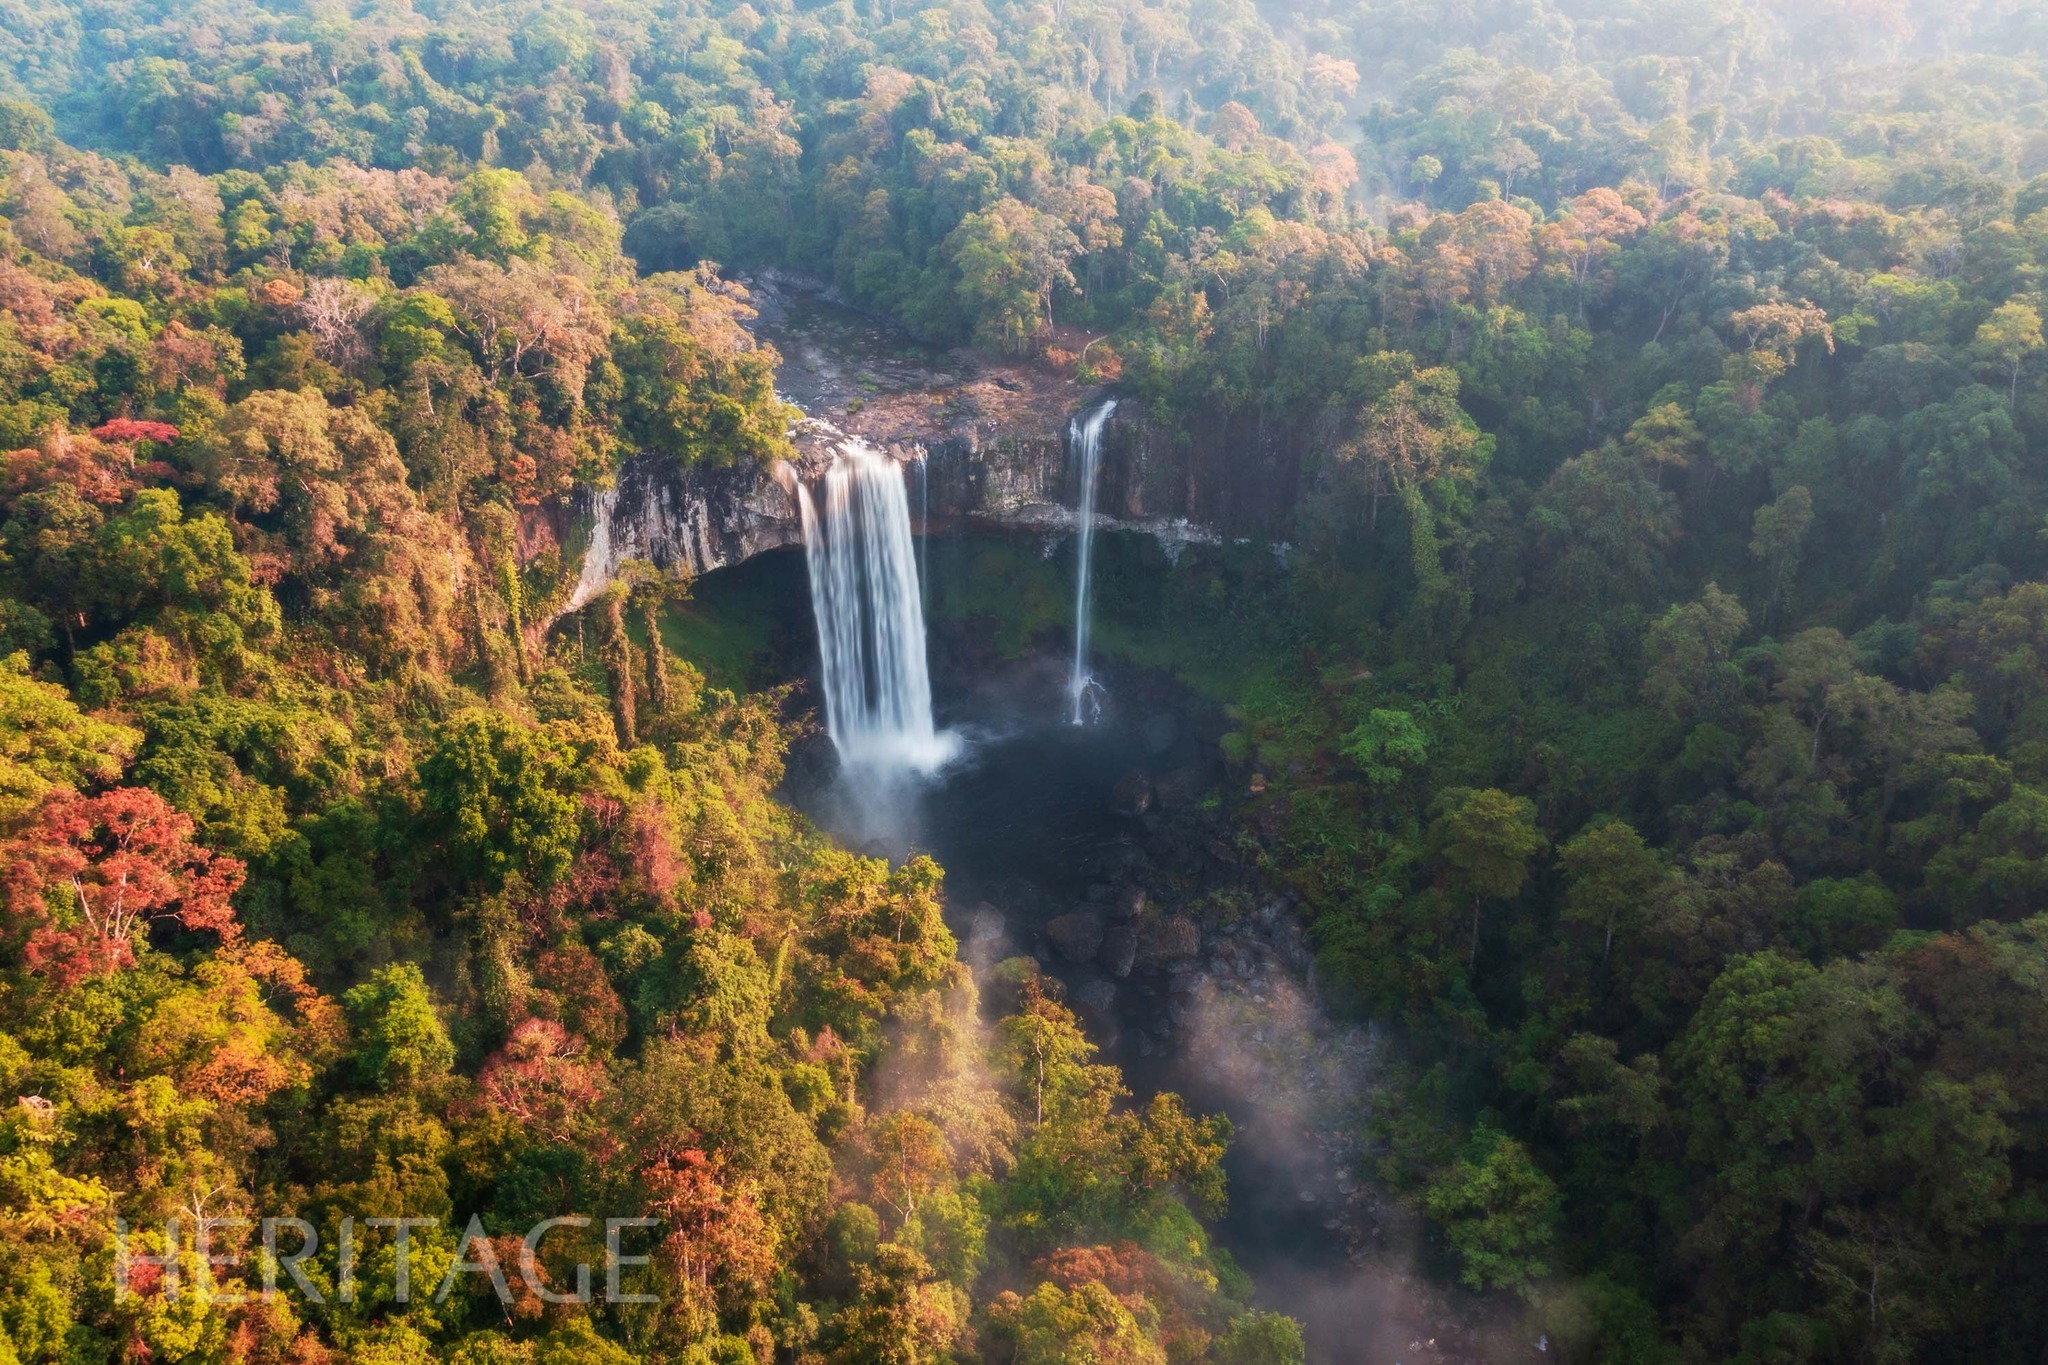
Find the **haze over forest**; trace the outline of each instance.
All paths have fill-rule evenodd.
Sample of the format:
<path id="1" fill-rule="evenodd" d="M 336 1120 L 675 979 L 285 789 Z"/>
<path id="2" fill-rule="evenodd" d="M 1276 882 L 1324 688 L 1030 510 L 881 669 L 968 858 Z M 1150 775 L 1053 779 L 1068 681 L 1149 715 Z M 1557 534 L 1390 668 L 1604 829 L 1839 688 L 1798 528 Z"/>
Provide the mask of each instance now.
<path id="1" fill-rule="evenodd" d="M 146 1361 L 249 1365 L 1302 1365 L 1306 1362 L 2048 1362 L 2048 7 L 2037 0 L 840 0 L 0 0 L 0 1365 Z"/>

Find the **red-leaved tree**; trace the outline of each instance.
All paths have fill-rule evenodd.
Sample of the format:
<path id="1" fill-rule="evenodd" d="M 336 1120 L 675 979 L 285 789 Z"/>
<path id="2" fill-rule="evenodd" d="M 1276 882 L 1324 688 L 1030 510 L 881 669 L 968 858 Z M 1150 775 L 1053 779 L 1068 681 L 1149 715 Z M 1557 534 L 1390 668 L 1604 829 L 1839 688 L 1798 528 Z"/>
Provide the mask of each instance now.
<path id="1" fill-rule="evenodd" d="M 116 418 L 92 429 L 91 435 L 102 442 L 132 447 L 136 442 L 147 441 L 159 444 L 168 444 L 176 440 L 179 433 L 177 427 L 166 423 L 125 418 Z"/>
<path id="2" fill-rule="evenodd" d="M 526 1127 L 556 1141 L 566 1141 L 598 1097 L 597 1069 L 586 1057 L 582 1042 L 551 1019 L 527 1018 L 514 1029 L 505 1046 L 487 1059 L 478 1077 L 482 1094 L 491 1105 L 518 1119 Z"/>
<path id="3" fill-rule="evenodd" d="M 69 790 L 53 791 L 27 827 L 0 847 L 0 893 L 28 967 L 63 985 L 133 965 L 135 938 L 158 920 L 174 920 L 186 929 L 214 931 L 226 945 L 241 934 L 230 903 L 244 876 L 243 863 L 193 842 L 193 821 L 147 788 L 123 787 L 90 798 Z"/>

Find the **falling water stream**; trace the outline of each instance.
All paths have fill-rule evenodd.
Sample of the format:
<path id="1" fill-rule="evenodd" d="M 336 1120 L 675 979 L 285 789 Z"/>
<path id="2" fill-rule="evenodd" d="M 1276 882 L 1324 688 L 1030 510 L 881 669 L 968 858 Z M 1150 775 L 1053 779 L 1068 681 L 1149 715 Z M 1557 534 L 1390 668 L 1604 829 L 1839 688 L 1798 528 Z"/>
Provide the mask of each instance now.
<path id="1" fill-rule="evenodd" d="M 818 629 L 828 729 L 844 765 L 851 771 L 881 778 L 932 772 L 950 756 L 952 741 L 934 726 L 919 575 L 902 468 L 857 438 L 844 442 L 821 484 L 822 507 L 807 487 L 798 487 L 812 606 Z"/>
<path id="2" fill-rule="evenodd" d="M 590 540 L 585 552 L 577 582 L 564 611 L 575 612 L 595 599 L 609 583 L 611 570 L 611 528 L 619 493 L 616 485 L 598 492 L 593 500 Z"/>
<path id="3" fill-rule="evenodd" d="M 1077 552 L 1075 644 L 1069 689 L 1071 700 L 1073 725 L 1083 724 L 1099 711 L 1095 682 L 1088 668 L 1090 623 L 1092 556 L 1095 527 L 1096 486 L 1099 472 L 1101 435 L 1118 403 L 1111 399 L 1076 417 L 1070 422 L 1070 439 L 1074 444 L 1080 467 L 1080 486 L 1077 513 Z"/>

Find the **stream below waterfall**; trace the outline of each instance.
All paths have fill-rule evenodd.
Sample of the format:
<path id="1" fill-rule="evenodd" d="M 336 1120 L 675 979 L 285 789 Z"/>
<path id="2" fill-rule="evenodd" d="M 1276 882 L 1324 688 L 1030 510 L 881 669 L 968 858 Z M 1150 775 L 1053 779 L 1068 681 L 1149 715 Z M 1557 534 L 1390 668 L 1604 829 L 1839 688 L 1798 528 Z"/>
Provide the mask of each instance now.
<path id="1" fill-rule="evenodd" d="M 1406 1224 L 1359 1175 L 1355 1139 L 1363 1129 L 1379 1048 L 1369 1032 L 1327 1022 L 1305 985 L 1311 955 L 1291 904 L 1245 862 L 1222 802 L 1228 775 L 1217 750 L 1226 717 L 1160 672 L 1097 660 L 1103 710 L 1093 725 L 1071 724 L 1071 637 L 1054 628 L 997 647 L 1002 629 L 987 616 L 939 613 L 930 621 L 930 681 L 938 730 L 958 742 L 957 756 L 929 777 L 907 777 L 887 791 L 848 787 L 832 744 L 821 734 L 792 753 L 786 797 L 849 845 L 892 858 L 927 851 L 946 869 L 946 916 L 978 977 L 1005 958 L 1028 957 L 1059 983 L 1106 1060 L 1119 1065 L 1139 1103 L 1161 1089 L 1180 1092 L 1198 1110 L 1227 1112 L 1238 1130 L 1229 1155 L 1230 1208 L 1214 1234 L 1256 1284 L 1258 1303 L 1302 1319 L 1316 1365 L 1457 1358 L 1438 1299 L 1407 1274 Z M 775 552 L 700 580 L 678 643 L 686 655 L 718 655 L 750 675 L 717 680 L 758 685 L 818 674 L 802 552 Z M 976 536 L 933 537 L 931 597 L 947 601 L 947 572 L 974 557 Z M 1410 1347 L 1438 1336 L 1441 1354 Z"/>

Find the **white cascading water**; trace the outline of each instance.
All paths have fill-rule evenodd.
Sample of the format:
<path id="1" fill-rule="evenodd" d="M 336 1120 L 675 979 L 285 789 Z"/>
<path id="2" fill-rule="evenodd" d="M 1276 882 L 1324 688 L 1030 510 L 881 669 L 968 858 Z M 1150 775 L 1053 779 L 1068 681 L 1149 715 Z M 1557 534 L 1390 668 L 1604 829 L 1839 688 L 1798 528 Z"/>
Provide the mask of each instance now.
<path id="1" fill-rule="evenodd" d="M 951 753 L 951 736 L 935 732 L 921 597 L 905 481 L 899 466 L 856 438 L 843 443 L 822 484 L 822 509 L 803 485 L 797 486 L 811 591 L 822 657 L 828 730 L 845 766 L 881 777 L 935 771 Z"/>
<path id="2" fill-rule="evenodd" d="M 1075 625 L 1075 645 L 1069 689 L 1072 708 L 1072 724 L 1082 725 L 1099 710 L 1095 682 L 1088 668 L 1090 629 L 1091 583 L 1096 494 L 1102 433 L 1118 403 L 1113 398 L 1070 421 L 1070 439 L 1076 450 L 1080 468 L 1080 489 L 1077 513 L 1077 575 Z"/>
<path id="3" fill-rule="evenodd" d="M 619 494 L 615 485 L 597 492 L 593 502 L 593 518 L 589 541 L 581 567 L 578 581 L 563 612 L 573 612 L 588 604 L 609 585 L 611 570 L 611 537 L 612 521 Z"/>

